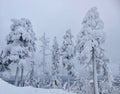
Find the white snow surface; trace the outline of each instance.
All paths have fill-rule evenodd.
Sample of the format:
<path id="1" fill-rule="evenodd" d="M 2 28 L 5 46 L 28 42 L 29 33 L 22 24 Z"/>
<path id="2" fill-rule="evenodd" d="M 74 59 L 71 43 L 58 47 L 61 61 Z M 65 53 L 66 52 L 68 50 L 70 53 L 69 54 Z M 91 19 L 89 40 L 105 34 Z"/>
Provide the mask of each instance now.
<path id="1" fill-rule="evenodd" d="M 1 79 L 0 80 L 0 94 L 72 94 L 74 93 L 69 93 L 69 92 L 58 89 L 43 89 L 39 88 L 27 87 L 17 87 L 10 84 L 6 82 Z"/>

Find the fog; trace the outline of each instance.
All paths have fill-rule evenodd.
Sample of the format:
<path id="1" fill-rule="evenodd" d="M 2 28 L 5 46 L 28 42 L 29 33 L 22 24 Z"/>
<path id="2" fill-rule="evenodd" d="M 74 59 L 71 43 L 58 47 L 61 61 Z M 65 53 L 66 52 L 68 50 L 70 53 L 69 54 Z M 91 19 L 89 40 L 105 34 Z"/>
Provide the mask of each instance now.
<path id="1" fill-rule="evenodd" d="M 54 36 L 56 36 L 61 43 L 62 39 L 62 37 L 67 29 L 71 28 L 72 33 L 74 36 L 75 39 L 76 37 L 76 36 L 81 29 L 81 22 L 89 8 L 96 6 L 97 7 L 100 14 L 101 19 L 104 21 L 105 26 L 104 31 L 106 34 L 106 41 L 104 45 L 103 45 L 106 51 L 107 55 L 110 60 L 112 71 L 112 73 L 117 73 L 118 69 L 118 65 L 120 64 L 120 38 L 120 1 L 118 0 L 0 0 L 0 48 L 4 48 L 5 44 L 5 38 L 8 33 L 9 35 L 11 22 L 10 20 L 13 18 L 26 18 L 30 19 L 33 25 L 34 32 L 36 33 L 37 38 L 38 38 L 43 35 L 43 32 L 46 32 L 46 34 L 50 39 L 51 42 Z"/>

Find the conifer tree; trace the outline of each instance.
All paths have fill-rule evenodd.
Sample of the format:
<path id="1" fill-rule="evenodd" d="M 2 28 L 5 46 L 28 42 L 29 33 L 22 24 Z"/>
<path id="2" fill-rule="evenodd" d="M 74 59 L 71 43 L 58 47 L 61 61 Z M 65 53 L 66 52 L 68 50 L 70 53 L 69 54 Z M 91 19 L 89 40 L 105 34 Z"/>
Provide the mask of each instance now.
<path id="1" fill-rule="evenodd" d="M 24 61 L 26 61 L 27 64 L 27 61 L 26 60 L 30 58 L 33 58 L 35 50 L 35 42 L 36 38 L 35 37 L 35 33 L 33 31 L 31 22 L 27 19 L 23 18 L 19 19 L 12 19 L 13 24 L 11 26 L 11 31 L 7 37 L 7 45 L 5 61 L 8 65 L 12 63 L 14 64 L 17 63 L 16 74 L 15 79 L 15 83 L 18 87 L 19 74 L 20 72 L 19 73 L 20 69 L 22 71 L 19 66 L 19 62 Z"/>
<path id="2" fill-rule="evenodd" d="M 58 78 L 60 70 L 59 72 L 59 66 L 60 54 L 58 45 L 56 37 L 54 37 L 54 43 L 52 47 L 52 72 L 53 80 L 52 84 L 54 88 L 60 88 L 60 83 L 59 78 Z"/>
<path id="3" fill-rule="evenodd" d="M 70 78 L 71 80 L 74 76 L 75 78 L 74 69 L 74 65 L 72 61 L 72 60 L 74 56 L 74 47 L 72 39 L 73 37 L 71 33 L 71 30 L 70 29 L 66 31 L 66 33 L 63 38 L 64 38 L 63 43 L 61 49 L 61 53 L 62 61 L 63 69 L 64 69 L 68 79 L 68 90 L 69 92 L 70 84 Z"/>
<path id="4" fill-rule="evenodd" d="M 106 58 L 101 46 L 104 42 L 105 40 L 105 36 L 103 31 L 104 27 L 104 24 L 100 17 L 96 7 L 94 7 L 90 9 L 87 13 L 84 19 L 83 18 L 82 26 L 83 24 L 81 32 L 78 34 L 77 41 L 77 46 L 78 58 L 81 64 L 82 63 L 88 65 L 92 64 L 92 66 L 91 70 L 92 68 L 93 82 L 94 94 L 99 94 L 100 92 L 99 83 L 97 82 L 99 82 L 101 77 L 102 77 L 102 78 L 107 80 L 109 78 L 107 64 L 108 66 L 108 59 Z M 99 68 L 101 68 L 103 71 L 100 72 L 98 69 Z M 100 73 L 104 74 L 102 75 L 101 76 L 100 78 Z"/>
<path id="5" fill-rule="evenodd" d="M 49 40 L 46 36 L 45 31 L 44 34 L 40 39 L 40 40 L 42 43 L 40 52 L 42 52 L 42 58 L 43 56 L 42 60 L 43 58 L 42 63 L 43 71 L 42 71 L 44 75 L 46 72 L 46 68 L 45 70 L 46 64 L 46 56 L 49 55 L 45 52 L 49 49 Z"/>

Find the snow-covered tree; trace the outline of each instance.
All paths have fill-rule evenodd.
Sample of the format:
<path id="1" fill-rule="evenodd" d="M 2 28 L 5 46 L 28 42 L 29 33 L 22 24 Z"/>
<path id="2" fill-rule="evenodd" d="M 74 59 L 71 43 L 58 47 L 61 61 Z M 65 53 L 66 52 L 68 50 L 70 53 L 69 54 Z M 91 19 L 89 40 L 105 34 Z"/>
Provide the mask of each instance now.
<path id="1" fill-rule="evenodd" d="M 52 85 L 53 88 L 60 88 L 60 82 L 58 78 L 59 74 L 60 70 L 59 72 L 59 66 L 60 68 L 59 64 L 60 56 L 59 48 L 56 37 L 54 37 L 54 42 L 53 40 L 54 43 L 52 47 L 52 74 L 53 78 Z"/>
<path id="2" fill-rule="evenodd" d="M 49 38 L 47 38 L 45 33 L 44 31 L 44 35 L 40 38 L 41 43 L 42 43 L 40 47 L 41 47 L 40 52 L 41 54 L 42 52 L 42 63 L 41 61 L 42 73 L 41 71 L 42 75 L 41 74 L 42 78 L 42 82 L 43 88 L 47 83 L 47 81 L 45 80 L 49 80 L 48 79 L 47 75 L 48 77 L 48 72 L 46 70 L 46 61 L 47 57 L 49 54 L 48 53 L 50 49 L 49 48 Z"/>
<path id="3" fill-rule="evenodd" d="M 0 54 L 0 72 L 2 72 L 6 70 L 9 70 L 8 65 L 5 61 L 4 63 L 4 59 L 5 57 L 3 53 L 3 49 Z"/>
<path id="4" fill-rule="evenodd" d="M 71 33 L 71 30 L 70 29 L 66 31 L 66 33 L 63 38 L 64 38 L 63 43 L 61 49 L 61 55 L 62 59 L 63 71 L 64 69 L 68 79 L 68 84 L 67 82 L 68 86 L 68 91 L 70 87 L 70 79 L 74 77 L 75 77 L 74 70 L 74 62 L 73 64 L 72 60 L 74 56 L 74 47 L 72 39 L 73 37 Z"/>
<path id="5" fill-rule="evenodd" d="M 79 94 L 85 94 L 86 91 L 85 90 L 89 88 L 85 87 L 86 85 L 85 86 L 86 83 L 84 79 L 83 77 L 83 79 L 79 77 L 78 79 L 78 76 L 76 80 L 75 78 L 71 87 L 71 91 L 76 93 Z M 88 85 L 88 84 L 87 83 L 87 85 Z"/>
<path id="6" fill-rule="evenodd" d="M 43 74 L 47 73 L 46 72 L 45 68 L 46 66 L 46 56 L 49 55 L 45 52 L 49 49 L 49 44 L 48 46 L 49 42 L 49 40 L 50 39 L 46 38 L 45 32 L 44 34 L 40 39 L 40 40 L 42 43 L 40 52 L 42 52 L 43 59 L 42 57 L 43 60 L 42 61 Z"/>
<path id="7" fill-rule="evenodd" d="M 31 61 L 31 69 L 26 76 L 24 82 L 24 86 L 31 86 L 36 87 L 36 83 L 35 74 L 34 67 L 34 63 L 35 62 Z"/>
<path id="8" fill-rule="evenodd" d="M 19 19 L 12 19 L 13 24 L 11 26 L 11 31 L 7 37 L 7 45 L 6 54 L 5 61 L 8 65 L 12 63 L 17 63 L 16 73 L 16 77 L 15 77 L 16 79 L 15 84 L 18 85 L 18 81 L 19 75 L 18 73 L 20 73 L 19 70 L 20 66 L 19 68 L 19 63 L 21 60 L 25 60 L 27 64 L 27 62 L 26 59 L 31 58 L 33 57 L 35 50 L 35 33 L 33 31 L 31 22 L 27 19 L 23 18 Z"/>
<path id="9" fill-rule="evenodd" d="M 98 82 L 99 92 L 102 94 L 106 93 L 104 94 L 110 94 L 112 90 L 112 79 L 109 68 L 109 59 L 105 56 L 105 52 L 104 49 L 100 48 L 99 48 L 99 53 L 96 54 L 96 58 L 97 66 L 96 65 L 97 69 Z"/>
<path id="10" fill-rule="evenodd" d="M 116 75 L 118 76 L 115 76 L 114 80 L 113 85 L 119 88 L 120 88 L 120 75 Z"/>
<path id="11" fill-rule="evenodd" d="M 96 7 L 94 7 L 90 9 L 87 13 L 84 19 L 83 20 L 82 24 L 83 26 L 81 31 L 78 35 L 77 40 L 77 46 L 76 46 L 78 54 L 78 58 L 81 64 L 82 63 L 86 65 L 86 66 L 89 65 L 93 65 L 91 66 L 92 72 L 93 78 L 92 76 L 93 81 L 93 85 L 94 91 L 93 91 L 94 93 L 92 94 L 99 94 L 100 91 L 98 87 L 100 86 L 98 84 L 100 77 L 103 77 L 102 78 L 107 80 L 105 76 L 107 76 L 107 78 L 109 78 L 107 66 L 108 62 L 107 63 L 108 59 L 105 58 L 105 55 L 101 47 L 101 44 L 103 44 L 105 40 L 105 36 L 103 31 L 104 27 L 104 23 L 103 22 L 99 16 L 99 14 Z M 102 69 L 102 70 L 101 72 L 98 68 Z M 102 75 L 103 76 L 100 76 L 100 72 Z"/>
<path id="12" fill-rule="evenodd" d="M 113 84 L 114 86 L 119 88 L 120 90 L 120 64 L 119 66 L 119 71 L 118 76 L 117 74 L 114 78 Z"/>

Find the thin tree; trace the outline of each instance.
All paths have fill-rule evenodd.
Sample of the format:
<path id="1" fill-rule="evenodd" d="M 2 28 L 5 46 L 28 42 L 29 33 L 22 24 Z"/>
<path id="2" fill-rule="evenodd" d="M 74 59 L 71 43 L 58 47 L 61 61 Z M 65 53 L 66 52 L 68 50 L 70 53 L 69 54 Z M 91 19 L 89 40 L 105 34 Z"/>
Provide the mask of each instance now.
<path id="1" fill-rule="evenodd" d="M 53 40 L 54 43 L 52 47 L 52 69 L 53 83 L 52 81 L 53 88 L 60 88 L 60 83 L 58 79 L 59 71 L 59 66 L 60 54 L 58 45 L 56 37 L 54 37 L 54 42 Z"/>
<path id="2" fill-rule="evenodd" d="M 66 72 L 66 73 L 68 80 L 68 84 L 67 82 L 68 86 L 68 92 L 70 89 L 70 79 L 74 77 L 75 77 L 74 70 L 74 65 L 72 61 L 72 60 L 74 56 L 74 47 L 72 39 L 73 37 L 71 33 L 71 30 L 70 29 L 66 31 L 66 33 L 63 38 L 64 38 L 63 43 L 61 48 L 61 52 L 62 62 L 63 68 Z"/>
<path id="3" fill-rule="evenodd" d="M 24 83 L 25 86 L 31 86 L 35 87 L 36 85 L 35 73 L 34 68 L 35 64 L 32 60 L 31 62 L 31 69 L 26 76 Z"/>
<path id="4" fill-rule="evenodd" d="M 44 35 L 40 38 L 41 43 L 42 43 L 40 52 L 42 52 L 42 64 L 41 62 L 42 66 L 42 77 L 43 75 L 42 81 L 43 79 L 42 83 L 45 84 L 45 80 L 44 82 L 45 78 L 46 72 L 46 56 L 50 55 L 48 53 L 47 55 L 47 50 L 49 50 L 49 38 L 47 38 L 45 33 L 44 31 Z"/>

